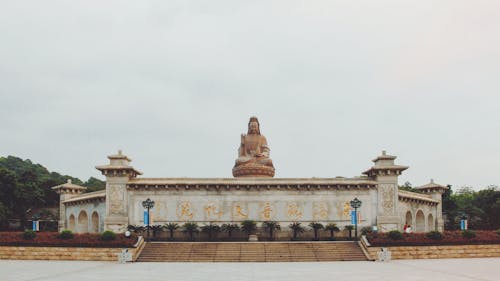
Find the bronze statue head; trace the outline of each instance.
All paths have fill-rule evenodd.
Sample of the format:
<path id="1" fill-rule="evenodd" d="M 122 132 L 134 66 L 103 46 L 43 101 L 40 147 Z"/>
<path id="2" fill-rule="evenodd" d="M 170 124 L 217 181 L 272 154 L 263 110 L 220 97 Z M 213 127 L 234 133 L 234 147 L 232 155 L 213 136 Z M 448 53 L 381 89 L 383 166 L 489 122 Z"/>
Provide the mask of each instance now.
<path id="1" fill-rule="evenodd" d="M 246 134 L 255 134 L 260 135 L 260 125 L 258 120 L 257 117 L 251 117 L 248 124 L 248 133 Z"/>

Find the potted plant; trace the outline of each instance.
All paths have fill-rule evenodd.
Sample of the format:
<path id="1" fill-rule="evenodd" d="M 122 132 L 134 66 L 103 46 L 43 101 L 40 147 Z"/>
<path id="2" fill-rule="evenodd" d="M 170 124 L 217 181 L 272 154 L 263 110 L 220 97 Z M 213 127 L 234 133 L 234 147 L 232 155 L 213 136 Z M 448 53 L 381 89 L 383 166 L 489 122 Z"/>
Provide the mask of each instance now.
<path id="1" fill-rule="evenodd" d="M 252 220 L 244 220 L 243 222 L 242 220 L 241 227 L 242 231 L 246 233 L 249 237 L 249 239 L 253 238 L 249 236 L 254 234 L 256 230 L 256 222 Z M 255 240 L 256 238 L 256 237 L 254 238 Z"/>

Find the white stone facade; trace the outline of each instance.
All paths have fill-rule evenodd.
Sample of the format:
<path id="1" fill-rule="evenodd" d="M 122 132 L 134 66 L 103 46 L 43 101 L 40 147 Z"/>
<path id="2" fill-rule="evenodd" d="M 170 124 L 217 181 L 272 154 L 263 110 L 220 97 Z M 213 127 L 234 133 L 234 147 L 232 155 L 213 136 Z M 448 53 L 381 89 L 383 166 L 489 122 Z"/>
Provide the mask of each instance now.
<path id="1" fill-rule="evenodd" d="M 384 153 L 373 161 L 375 165 L 358 178 L 225 178 L 144 178 L 138 177 L 141 173 L 129 165 L 131 160 L 120 153 L 109 156 L 110 164 L 96 167 L 106 176 L 106 190 L 90 196 L 85 194 L 76 195 L 60 201 L 65 213 L 64 228 L 72 228 L 77 232 L 111 230 L 123 233 L 128 225 L 144 225 L 144 210 L 142 202 L 149 198 L 156 203 L 151 212 L 151 224 L 180 223 L 191 221 L 203 224 L 211 222 L 219 224 L 231 222 L 239 222 L 249 219 L 259 222 L 266 221 L 276 221 L 285 226 L 292 222 L 302 222 L 305 226 L 310 222 L 335 223 L 341 228 L 351 224 L 351 208 L 349 202 L 355 198 L 361 200 L 359 227 L 370 226 L 377 226 L 380 231 L 401 230 L 405 224 L 412 224 L 414 231 L 442 230 L 441 197 L 443 189 L 429 188 L 423 189 L 426 194 L 398 191 L 398 176 L 409 167 L 394 165 L 394 157 Z M 88 228 L 78 224 L 78 217 L 83 210 L 87 214 Z M 99 215 L 99 224 L 97 228 L 92 221 L 92 214 Z M 69 218 L 73 215 L 76 222 Z"/>

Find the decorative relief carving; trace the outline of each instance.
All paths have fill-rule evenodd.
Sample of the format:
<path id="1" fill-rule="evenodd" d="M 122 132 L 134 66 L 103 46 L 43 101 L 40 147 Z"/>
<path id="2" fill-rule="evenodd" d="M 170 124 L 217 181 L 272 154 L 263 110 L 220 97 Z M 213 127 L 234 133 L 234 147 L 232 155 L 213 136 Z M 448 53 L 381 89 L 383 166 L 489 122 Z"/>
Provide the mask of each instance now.
<path id="1" fill-rule="evenodd" d="M 347 202 L 344 202 L 343 207 L 343 217 L 346 218 L 350 218 L 350 214 L 351 210 L 350 202 L 349 201 L 345 201 Z"/>
<path id="2" fill-rule="evenodd" d="M 269 202 L 264 202 L 266 203 L 260 203 L 260 216 L 262 220 L 267 221 L 271 220 L 274 218 L 275 214 L 275 209 L 273 205 Z"/>
<path id="3" fill-rule="evenodd" d="M 303 211 L 301 206 L 299 206 L 299 204 L 295 202 L 293 202 L 287 204 L 287 217 L 292 220 L 295 220 L 302 219 Z"/>
<path id="4" fill-rule="evenodd" d="M 233 220 L 244 220 L 248 218 L 248 209 L 246 205 L 240 202 L 235 202 L 234 204 L 233 202 L 232 213 Z"/>
<path id="5" fill-rule="evenodd" d="M 122 215 L 123 213 L 124 208 L 123 199 L 123 192 L 120 187 L 121 186 L 114 185 L 110 185 L 110 189 L 109 193 L 110 197 L 110 214 L 115 215 Z"/>
<path id="6" fill-rule="evenodd" d="M 204 207 L 206 219 L 211 220 L 220 219 L 223 214 L 223 212 L 219 204 L 215 202 L 210 202 Z"/>
<path id="7" fill-rule="evenodd" d="M 194 216 L 194 211 L 192 207 L 192 204 L 188 201 L 182 201 L 178 203 L 177 210 L 177 218 L 180 220 L 192 220 Z"/>
<path id="8" fill-rule="evenodd" d="M 328 219 L 328 206 L 326 202 L 314 202 L 313 205 L 313 219 L 316 220 L 323 220 Z"/>
<path id="9" fill-rule="evenodd" d="M 393 186 L 389 185 L 387 185 L 382 187 L 382 203 L 383 213 L 385 214 L 389 214 L 393 213 L 394 201 L 394 191 Z"/>

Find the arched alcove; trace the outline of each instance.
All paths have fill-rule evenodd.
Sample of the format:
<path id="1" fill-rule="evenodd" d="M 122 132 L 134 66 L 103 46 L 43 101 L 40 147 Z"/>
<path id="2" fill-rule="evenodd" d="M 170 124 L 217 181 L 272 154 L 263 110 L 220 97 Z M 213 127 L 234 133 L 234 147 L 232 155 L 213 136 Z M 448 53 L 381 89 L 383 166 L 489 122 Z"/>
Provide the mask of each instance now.
<path id="1" fill-rule="evenodd" d="M 418 210 L 416 214 L 416 226 L 415 231 L 418 232 L 425 232 L 425 218 L 424 214 L 422 210 Z"/>
<path id="2" fill-rule="evenodd" d="M 72 231 L 74 232 L 75 230 L 75 217 L 72 213 L 69 217 L 68 224 L 67 228 Z"/>
<path id="3" fill-rule="evenodd" d="M 427 222 L 428 224 L 428 229 L 426 230 L 430 231 L 434 231 L 435 230 L 435 226 L 433 216 L 434 215 L 430 214 L 429 213 Z"/>
<path id="4" fill-rule="evenodd" d="M 92 214 L 91 219 L 92 224 L 91 229 L 92 232 L 97 233 L 99 232 L 99 215 L 95 210 Z"/>
<path id="5" fill-rule="evenodd" d="M 88 233 L 89 231 L 88 224 L 88 217 L 86 212 L 82 210 L 78 216 L 78 224 L 77 231 L 80 233 Z"/>
<path id="6" fill-rule="evenodd" d="M 405 220 L 405 224 L 414 227 L 413 224 L 413 219 L 411 211 L 407 211 L 406 213 Z"/>

